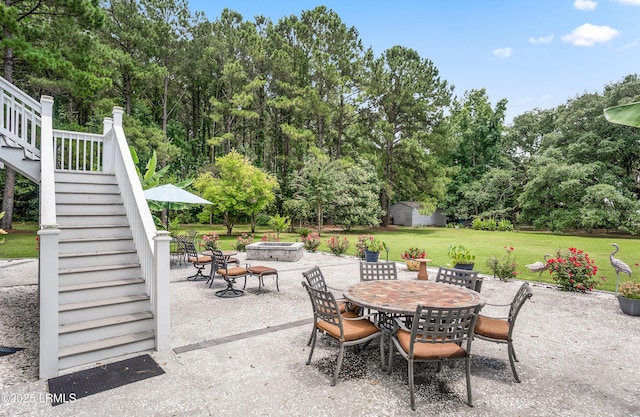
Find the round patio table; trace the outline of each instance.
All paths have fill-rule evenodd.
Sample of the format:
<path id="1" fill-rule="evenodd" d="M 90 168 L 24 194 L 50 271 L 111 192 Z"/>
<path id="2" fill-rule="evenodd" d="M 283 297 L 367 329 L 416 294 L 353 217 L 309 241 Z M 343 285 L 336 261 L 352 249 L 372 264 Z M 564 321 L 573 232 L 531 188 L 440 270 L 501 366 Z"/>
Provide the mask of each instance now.
<path id="1" fill-rule="evenodd" d="M 343 294 L 345 299 L 357 305 L 384 313 L 404 315 L 413 315 L 418 305 L 437 308 L 472 307 L 485 304 L 484 297 L 478 293 L 469 289 L 453 285 L 428 281 L 382 280 L 361 282 L 346 288 Z"/>

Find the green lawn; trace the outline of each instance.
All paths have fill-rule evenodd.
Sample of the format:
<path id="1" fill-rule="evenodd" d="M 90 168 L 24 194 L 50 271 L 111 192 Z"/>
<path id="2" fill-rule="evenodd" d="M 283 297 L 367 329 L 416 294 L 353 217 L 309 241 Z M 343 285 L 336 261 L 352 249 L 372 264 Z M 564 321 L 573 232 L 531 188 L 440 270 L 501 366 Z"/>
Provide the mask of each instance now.
<path id="1" fill-rule="evenodd" d="M 587 252 L 599 268 L 599 275 L 605 276 L 607 280 L 599 289 L 614 291 L 616 276 L 610 264 L 609 255 L 614 248 L 608 243 L 618 243 L 622 250 L 615 256 L 624 261 L 637 271 L 635 264 L 640 262 L 640 239 L 628 236 L 584 235 L 559 235 L 542 232 L 493 232 L 464 229 L 438 228 L 399 228 L 392 232 L 378 232 L 374 234 L 387 243 L 389 250 L 389 260 L 401 261 L 400 253 L 412 246 L 417 246 L 426 250 L 432 266 L 443 266 L 448 263 L 447 250 L 450 244 L 463 244 L 476 255 L 476 264 L 474 269 L 482 273 L 489 273 L 485 263 L 487 259 L 493 256 L 500 258 L 504 255 L 504 246 L 512 246 L 518 266 L 519 277 L 535 281 L 539 274 L 529 272 L 524 265 L 543 260 L 545 253 L 553 254 L 558 249 L 576 247 Z M 36 225 L 18 225 L 19 232 L 6 235 L 6 243 L 0 247 L 0 255 L 4 258 L 15 258 L 36 257 Z M 222 248 L 229 249 L 239 234 L 250 230 L 248 225 L 239 225 L 234 228 L 232 237 L 225 237 L 226 230 L 223 226 L 185 225 L 178 231 L 196 230 L 200 233 L 215 232 L 220 235 Z M 357 236 L 364 231 L 343 234 L 352 242 L 347 254 L 354 255 Z M 297 234 L 281 233 L 281 240 L 286 241 L 301 240 Z M 326 232 L 321 238 L 322 243 L 318 250 L 327 252 L 326 239 L 334 233 Z M 257 241 L 270 229 L 258 227 L 255 236 Z M 542 275 L 542 280 L 550 282 L 550 275 L 546 271 Z M 386 259 L 386 253 L 381 253 L 381 260 Z M 620 281 L 628 280 L 625 274 Z"/>

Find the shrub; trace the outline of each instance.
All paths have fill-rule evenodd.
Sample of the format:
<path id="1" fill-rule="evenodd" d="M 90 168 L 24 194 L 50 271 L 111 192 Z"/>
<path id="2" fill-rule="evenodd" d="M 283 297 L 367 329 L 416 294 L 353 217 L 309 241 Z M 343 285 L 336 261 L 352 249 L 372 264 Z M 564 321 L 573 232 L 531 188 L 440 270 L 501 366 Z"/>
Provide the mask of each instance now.
<path id="1" fill-rule="evenodd" d="M 503 219 L 499 221 L 497 225 L 497 230 L 502 231 L 513 231 L 514 229 L 514 227 L 510 220 Z"/>
<path id="2" fill-rule="evenodd" d="M 326 242 L 326 243 L 330 250 L 332 254 L 336 255 L 340 255 L 344 254 L 347 250 L 349 248 L 350 244 L 349 240 L 345 237 L 340 238 L 339 236 L 331 236 Z"/>
<path id="3" fill-rule="evenodd" d="M 262 242 L 279 242 L 280 240 L 280 239 L 277 234 L 271 233 L 266 233 L 268 234 L 264 234 L 261 239 Z"/>
<path id="4" fill-rule="evenodd" d="M 257 225 L 264 227 L 269 226 L 270 218 L 270 216 L 264 213 L 260 213 L 256 215 L 255 221 Z"/>
<path id="5" fill-rule="evenodd" d="M 487 260 L 486 264 L 495 277 L 497 277 L 503 281 L 508 281 L 512 278 L 515 278 L 517 275 L 517 265 L 515 257 L 511 258 L 514 248 L 505 246 L 504 248 L 507 253 L 500 259 L 495 258 L 497 257 L 492 257 Z"/>
<path id="6" fill-rule="evenodd" d="M 593 260 L 583 251 L 576 248 L 569 248 L 565 251 L 556 251 L 556 257 L 548 260 L 549 270 L 550 274 L 554 280 L 562 290 L 584 292 L 589 291 L 596 287 L 599 283 L 596 277 L 598 269 Z M 605 281 L 604 276 L 600 280 Z"/>
<path id="7" fill-rule="evenodd" d="M 202 241 L 205 247 L 211 247 L 214 249 L 220 249 L 219 242 L 219 236 L 216 232 L 212 232 L 207 234 L 202 235 Z"/>
<path id="8" fill-rule="evenodd" d="M 320 244 L 320 238 L 318 234 L 319 233 L 311 233 L 302 238 L 303 244 L 305 249 L 311 252 L 315 252 L 319 246 Z"/>
<path id="9" fill-rule="evenodd" d="M 238 236 L 235 242 L 234 246 L 235 250 L 240 251 L 245 251 L 247 245 L 253 243 L 254 237 L 253 235 L 249 235 L 248 233 L 244 232 L 239 236 Z"/>
<path id="10" fill-rule="evenodd" d="M 296 229 L 296 233 L 297 233 L 303 238 L 307 237 L 311 232 L 312 231 L 308 228 L 304 227 L 301 227 Z"/>

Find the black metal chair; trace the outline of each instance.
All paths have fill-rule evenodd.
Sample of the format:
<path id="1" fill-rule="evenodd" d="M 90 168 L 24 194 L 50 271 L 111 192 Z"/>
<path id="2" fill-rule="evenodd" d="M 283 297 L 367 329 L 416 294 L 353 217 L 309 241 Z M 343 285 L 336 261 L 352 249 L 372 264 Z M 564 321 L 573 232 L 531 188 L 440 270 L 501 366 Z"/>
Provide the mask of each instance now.
<path id="1" fill-rule="evenodd" d="M 396 263 L 394 262 L 368 262 L 360 261 L 360 281 L 383 280 L 397 280 L 398 278 Z"/>
<path id="2" fill-rule="evenodd" d="M 214 264 L 212 267 L 211 276 L 209 286 L 210 288 L 213 283 L 213 278 L 215 274 L 220 275 L 227 282 L 227 287 L 222 290 L 216 291 L 215 295 L 224 298 L 232 298 L 244 295 L 244 291 L 236 289 L 232 286 L 236 283 L 236 278 L 245 276 L 251 273 L 247 267 L 230 267 L 221 250 L 212 250 L 213 260 Z"/>
<path id="3" fill-rule="evenodd" d="M 518 314 L 521 308 L 527 300 L 533 296 L 532 291 L 528 283 L 523 283 L 510 304 L 494 304 L 486 303 L 487 306 L 509 307 L 509 312 L 507 318 L 495 318 L 482 315 L 479 315 L 475 326 L 474 333 L 475 337 L 485 340 L 497 343 L 507 344 L 508 348 L 508 356 L 513 374 L 516 381 L 520 382 L 515 366 L 514 362 L 518 362 L 514 349 L 512 336 L 515 323 Z"/>
<path id="4" fill-rule="evenodd" d="M 202 273 L 206 266 L 212 264 L 212 258 L 213 257 L 199 254 L 198 253 L 193 242 L 186 240 L 182 240 L 183 245 L 186 253 L 188 262 L 192 263 L 197 270 L 196 274 L 189 277 L 186 279 L 195 281 L 198 280 L 206 280 L 209 278 Z"/>
<path id="5" fill-rule="evenodd" d="M 315 265 L 314 267 L 302 273 L 303 277 L 304 277 L 311 288 L 317 289 L 323 291 L 328 291 L 325 279 L 319 267 Z M 342 314 L 347 313 L 352 316 L 357 316 L 357 306 L 351 306 L 346 300 L 342 299 L 337 299 L 339 309 Z M 310 345 L 312 341 L 313 335 L 315 331 L 315 327 L 314 327 L 307 343 L 307 345 Z"/>
<path id="6" fill-rule="evenodd" d="M 370 321 L 364 316 L 347 317 L 339 312 L 338 304 L 333 294 L 329 291 L 324 291 L 310 287 L 306 282 L 302 282 L 310 298 L 312 305 L 314 317 L 314 330 L 312 336 L 312 343 L 308 359 L 306 363 L 309 366 L 314 350 L 318 332 L 324 333 L 339 342 L 340 348 L 331 386 L 336 384 L 343 360 L 345 347 L 350 346 L 356 346 L 381 337 L 381 331 Z M 382 341 L 380 339 L 380 351 L 382 368 L 384 368 L 384 354 Z"/>
<path id="7" fill-rule="evenodd" d="M 410 328 L 406 328 L 404 324 L 400 319 L 396 319 L 397 330 L 391 339 L 388 373 L 392 371 L 394 347 L 408 363 L 408 377 L 411 408 L 415 411 L 414 366 L 415 362 L 437 362 L 439 371 L 442 361 L 465 360 L 468 403 L 472 407 L 472 397 L 470 373 L 471 359 L 471 343 L 473 339 L 473 331 L 478 312 L 483 305 L 478 305 L 474 307 L 438 308 L 423 307 L 419 305 L 410 323 Z"/>
<path id="8" fill-rule="evenodd" d="M 437 274 L 435 281 L 464 287 L 472 290 L 476 290 L 476 282 L 478 279 L 478 272 L 474 271 L 450 268 L 440 267 Z"/>

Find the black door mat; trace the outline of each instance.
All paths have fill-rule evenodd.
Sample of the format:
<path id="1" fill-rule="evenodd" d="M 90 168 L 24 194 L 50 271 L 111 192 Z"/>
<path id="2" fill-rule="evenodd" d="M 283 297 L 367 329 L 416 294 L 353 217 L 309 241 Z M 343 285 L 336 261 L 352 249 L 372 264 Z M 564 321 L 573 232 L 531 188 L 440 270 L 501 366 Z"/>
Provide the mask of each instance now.
<path id="1" fill-rule="evenodd" d="M 128 359 L 49 379 L 48 385 L 53 407 L 68 401 L 77 399 L 142 380 L 166 373 L 152 358 L 147 354 Z"/>
<path id="2" fill-rule="evenodd" d="M 0 346 L 0 356 L 4 356 L 9 355 L 25 349 L 23 348 L 16 348 Z"/>

